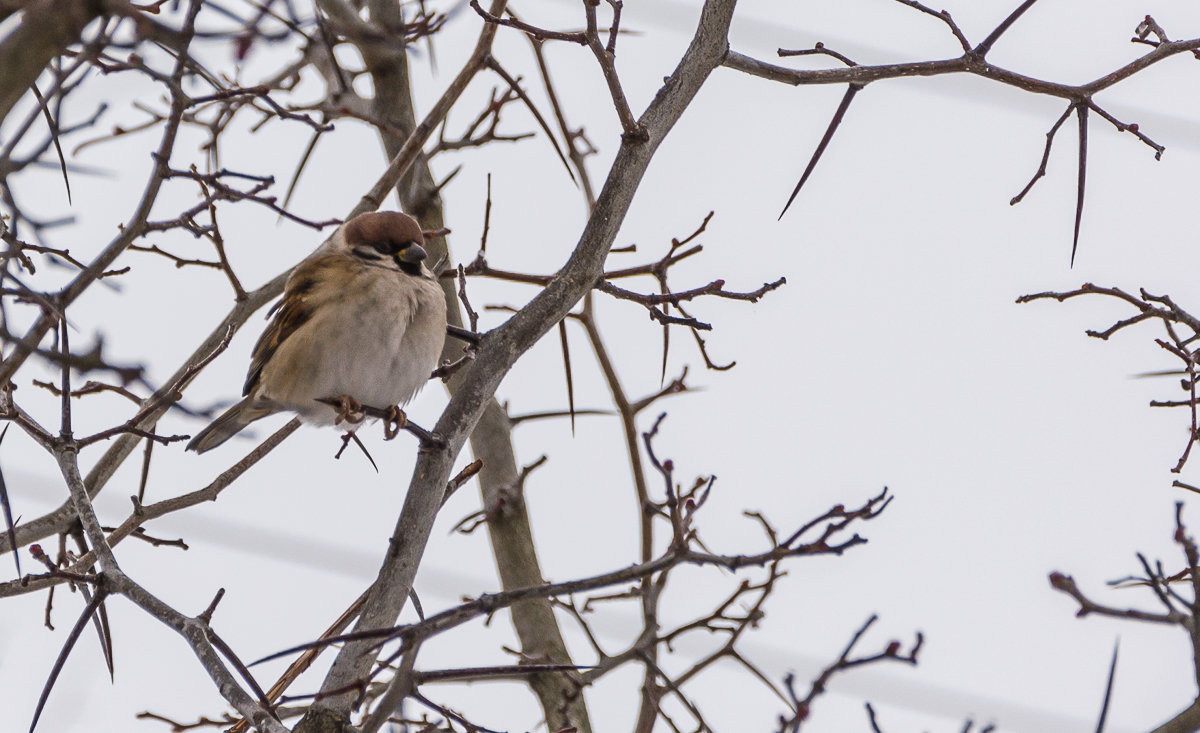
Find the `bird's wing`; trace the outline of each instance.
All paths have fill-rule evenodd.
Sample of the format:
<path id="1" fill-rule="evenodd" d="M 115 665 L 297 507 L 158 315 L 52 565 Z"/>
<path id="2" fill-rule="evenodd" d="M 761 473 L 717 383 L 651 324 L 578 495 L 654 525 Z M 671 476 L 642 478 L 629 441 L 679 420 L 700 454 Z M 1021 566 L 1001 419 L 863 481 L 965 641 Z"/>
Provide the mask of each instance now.
<path id="1" fill-rule="evenodd" d="M 287 280 L 283 297 L 267 312 L 274 315 L 270 323 L 257 342 L 252 353 L 251 362 L 242 394 L 247 397 L 257 384 L 264 367 L 276 352 L 280 345 L 310 319 L 323 302 L 337 297 L 337 282 L 343 278 L 334 277 L 330 270 L 345 266 L 344 257 L 334 254 L 323 254 L 301 263 Z"/>

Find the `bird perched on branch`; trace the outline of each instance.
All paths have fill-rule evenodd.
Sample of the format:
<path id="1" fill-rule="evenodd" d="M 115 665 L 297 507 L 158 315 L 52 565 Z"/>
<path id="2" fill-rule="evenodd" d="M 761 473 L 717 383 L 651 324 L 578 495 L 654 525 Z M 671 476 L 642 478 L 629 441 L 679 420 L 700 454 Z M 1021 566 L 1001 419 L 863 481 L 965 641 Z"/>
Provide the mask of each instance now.
<path id="1" fill-rule="evenodd" d="M 221 415 L 192 439 L 186 449 L 202 453 L 220 445 L 252 422 L 280 411 L 295 411 L 307 423 L 326 426 L 338 421 L 339 411 L 317 400 L 339 397 L 345 405 L 398 406 L 408 401 L 427 381 L 439 358 L 446 333 L 446 308 L 441 287 L 424 262 L 423 231 L 415 218 L 395 211 L 360 214 L 344 224 L 321 250 L 300 264 L 288 278 L 282 299 L 267 313 L 275 315 L 254 348 L 242 400 Z"/>

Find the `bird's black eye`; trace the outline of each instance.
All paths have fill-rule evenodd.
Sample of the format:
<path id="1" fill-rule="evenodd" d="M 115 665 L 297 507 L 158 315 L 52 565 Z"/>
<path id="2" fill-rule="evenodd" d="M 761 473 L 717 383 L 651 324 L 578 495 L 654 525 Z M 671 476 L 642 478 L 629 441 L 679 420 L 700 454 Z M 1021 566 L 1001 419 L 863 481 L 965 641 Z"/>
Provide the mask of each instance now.
<path id="1" fill-rule="evenodd" d="M 390 240 L 374 242 L 371 244 L 376 250 L 385 255 L 393 255 L 401 249 L 402 246 Z"/>

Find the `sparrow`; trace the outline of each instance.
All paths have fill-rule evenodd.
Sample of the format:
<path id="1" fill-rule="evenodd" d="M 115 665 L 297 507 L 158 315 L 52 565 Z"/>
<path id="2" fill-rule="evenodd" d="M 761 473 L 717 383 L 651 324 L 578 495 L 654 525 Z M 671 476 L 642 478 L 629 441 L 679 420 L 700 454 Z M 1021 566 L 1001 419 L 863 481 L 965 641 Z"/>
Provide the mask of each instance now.
<path id="1" fill-rule="evenodd" d="M 426 383 L 438 361 L 447 331 L 446 308 L 442 289 L 433 273 L 424 265 L 423 231 L 415 218 L 400 212 L 374 212 L 357 215 L 339 228 L 325 245 L 295 268 L 286 282 L 283 296 L 267 314 L 272 319 L 254 348 L 242 398 L 196 435 L 186 447 L 201 454 L 218 446 L 254 421 L 279 412 L 296 412 L 307 424 L 330 425 L 339 420 L 338 410 L 316 400 L 328 398 L 380 407 L 403 405 Z"/>

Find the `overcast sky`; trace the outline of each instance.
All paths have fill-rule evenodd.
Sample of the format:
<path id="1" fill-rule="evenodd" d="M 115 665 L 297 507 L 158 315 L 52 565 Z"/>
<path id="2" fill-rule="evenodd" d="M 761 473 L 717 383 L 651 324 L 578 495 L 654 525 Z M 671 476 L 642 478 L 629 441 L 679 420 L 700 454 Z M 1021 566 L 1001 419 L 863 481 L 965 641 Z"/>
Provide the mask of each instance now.
<path id="1" fill-rule="evenodd" d="M 1198 313 L 1196 215 L 1200 65 L 1184 54 L 1097 96 L 1097 102 L 1168 148 L 1160 161 L 1139 141 L 1093 118 L 1083 227 L 1074 268 L 1069 267 L 1076 177 L 1074 120 L 1060 132 L 1047 175 L 1018 207 L 1008 203 L 1037 168 L 1047 132 L 1065 105 L 976 78 L 944 77 L 874 83 L 860 93 L 811 180 L 781 221 L 777 217 L 845 88 L 793 88 L 718 68 L 659 152 L 616 242 L 639 250 L 609 258 L 616 267 L 653 260 L 715 210 L 698 256 L 672 274 L 678 290 L 720 279 L 744 291 L 786 275 L 789 284 L 757 304 L 707 301 L 697 305 L 715 361 L 738 361 L 732 372 L 707 372 L 684 332 L 675 334 L 668 376 L 688 365 L 695 393 L 669 400 L 656 453 L 674 459 L 680 477 L 719 476 L 697 525 L 714 552 L 761 550 L 761 530 L 740 512 L 759 510 L 785 531 L 839 503 L 854 507 L 887 486 L 897 498 L 881 517 L 856 529 L 870 541 L 841 557 L 796 560 L 744 650 L 776 680 L 792 670 L 805 685 L 873 612 L 881 615 L 862 650 L 926 634 L 919 666 L 884 665 L 837 676 L 806 730 L 869 730 L 862 701 L 875 703 L 884 731 L 959 731 L 967 718 L 1022 732 L 1094 730 L 1115 640 L 1121 653 L 1108 731 L 1147 730 L 1187 706 L 1196 695 L 1190 648 L 1182 631 L 1087 617 L 1045 580 L 1055 569 L 1073 575 L 1097 600 L 1158 610 L 1145 590 L 1106 591 L 1104 582 L 1140 571 L 1135 552 L 1180 568 L 1173 532 L 1173 466 L 1187 439 L 1187 414 L 1148 408 L 1150 399 L 1181 399 L 1175 380 L 1132 379 L 1137 373 L 1174 366 L 1150 324 L 1102 342 L 1083 335 L 1132 313 L 1100 298 L 1015 305 L 1022 293 L 1075 288 L 1083 282 L 1168 293 Z M 415 445 L 369 439 L 380 473 L 355 454 L 334 462 L 336 433 L 302 429 L 214 503 L 151 524 L 152 535 L 186 538 L 189 551 L 123 543 L 118 553 L 127 572 L 182 611 L 198 614 L 221 586 L 227 588 L 213 625 L 247 659 L 314 638 L 373 578 L 411 472 Z M 550 456 L 525 486 L 546 577 L 562 581 L 634 562 L 637 508 L 615 418 L 580 417 L 573 437 L 566 422 L 537 422 L 516 429 L 519 462 Z M 583 199 L 542 139 L 438 158 L 437 175 L 465 166 L 444 192 L 455 261 L 470 261 L 479 245 L 487 174 L 493 175 L 489 263 L 505 269 L 552 273 L 566 258 L 584 223 Z M 226 708 L 176 635 L 120 599 L 111 602 L 117 680 L 110 684 L 93 635 L 82 638 L 55 688 L 40 731 L 166 730 L 131 718 L 143 709 L 185 720 Z M 102 331 L 114 360 L 148 364 L 152 380 L 163 381 L 233 303 L 223 277 L 130 252 L 117 263 L 135 267 L 121 291 L 96 289 L 70 314 L 84 341 Z M 1200 36 L 1200 8 L 1165 1 L 1045 0 L 1025 15 L 988 59 L 1026 75 L 1073 84 L 1099 77 L 1147 50 L 1127 40 L 1148 12 L 1176 39 Z M 887 0 L 778 3 L 744 0 L 733 23 L 732 49 L 763 59 L 821 41 L 864 64 L 953 57 L 959 46 L 939 21 Z M 84 603 L 59 589 L 52 633 L 42 626 L 44 595 L 0 602 L 0 729 L 24 730 L 52 661 Z M 114 178 L 72 178 L 77 226 L 55 237 L 83 260 L 99 249 L 133 208 L 157 133 L 84 148 L 76 162 L 112 170 Z M 689 41 L 697 13 L 690 2 L 627 2 L 617 64 L 634 111 L 642 110 Z M 444 508 L 416 584 L 427 612 L 499 587 L 485 538 L 448 533 L 480 500 L 472 483 Z M 372 131 L 348 120 L 318 149 L 293 205 L 315 220 L 344 215 L 385 165 Z M 322 237 L 244 205 L 221 215 L 232 261 L 248 288 L 257 286 L 303 257 Z M 550 48 L 567 115 L 599 148 L 590 170 L 602 182 L 620 130 L 589 51 L 567 44 Z M 717 731 L 771 731 L 781 703 L 732 663 L 712 669 L 697 682 L 695 697 Z M 661 334 L 638 305 L 600 301 L 602 324 L 629 392 L 639 397 L 659 388 Z M 16 512 L 32 518 L 66 499 L 53 462 L 13 430 L 0 454 Z M 557 337 L 524 356 L 498 393 L 518 413 L 566 406 Z M 436 690 L 474 720 L 503 731 L 535 729 L 539 712 L 517 682 Z M 223 165 L 288 181 L 309 131 L 277 123 L 222 150 Z M 516 644 L 506 615 L 427 643 L 420 659 L 425 668 L 512 662 L 500 646 Z M 242 439 L 203 456 L 157 448 L 148 501 L 199 488 L 255 445 Z M 256 317 L 187 392 L 195 405 L 236 399 L 262 321 Z M 423 54 L 414 63 L 422 112 L 469 52 L 480 21 L 468 10 L 453 16 L 438 46 L 436 72 Z M 630 730 L 641 672 L 628 668 L 588 693 L 596 731 Z M 737 585 L 717 570 L 679 571 L 664 611 L 669 620 Z M 100 78 L 90 93 L 112 105 L 104 126 L 141 119 L 130 101 L 156 99 L 131 76 Z M 577 406 L 606 407 L 606 389 L 580 332 L 572 331 Z M 947 5 L 970 39 L 977 43 L 1018 3 L 992 0 Z M 61 177 L 53 170 L 22 175 L 22 194 L 42 215 L 64 210 Z M 126 517 L 140 462 L 132 459 L 96 502 L 104 523 Z M 639 627 L 635 608 L 612 603 L 595 620 L 609 651 L 622 648 Z M 495 54 L 542 101 L 524 40 L 501 31 Z M 577 7 L 518 3 L 525 19 L 568 29 L 582 23 Z M 472 281 L 472 302 L 519 305 L 534 294 L 530 288 Z M 101 396 L 78 410 L 85 427 L 127 419 L 127 403 Z M 246 85 L 273 71 L 289 49 L 259 49 L 241 71 Z M 422 425 L 434 424 L 447 396 L 431 384 L 408 411 Z M 467 123 L 492 85 L 488 79 L 450 116 L 452 130 Z M 54 401 L 21 384 L 22 406 L 52 418 Z M 191 188 L 169 188 L 157 212 L 194 200 Z M 529 114 L 514 109 L 504 120 L 508 131 L 535 130 Z M 195 433 L 200 422 L 174 415 L 159 432 Z M 187 135 L 174 163 L 203 162 Z M 696 640 L 667 669 L 678 670 L 711 640 Z M 573 650 L 586 662 L 587 645 L 572 631 Z M 495 327 L 505 314 L 489 311 L 480 328 Z M 293 690 L 313 690 L 321 678 L 308 676 Z M 209 45 L 206 52 L 225 62 L 231 51 Z M 1200 483 L 1196 465 L 1177 478 Z"/>

